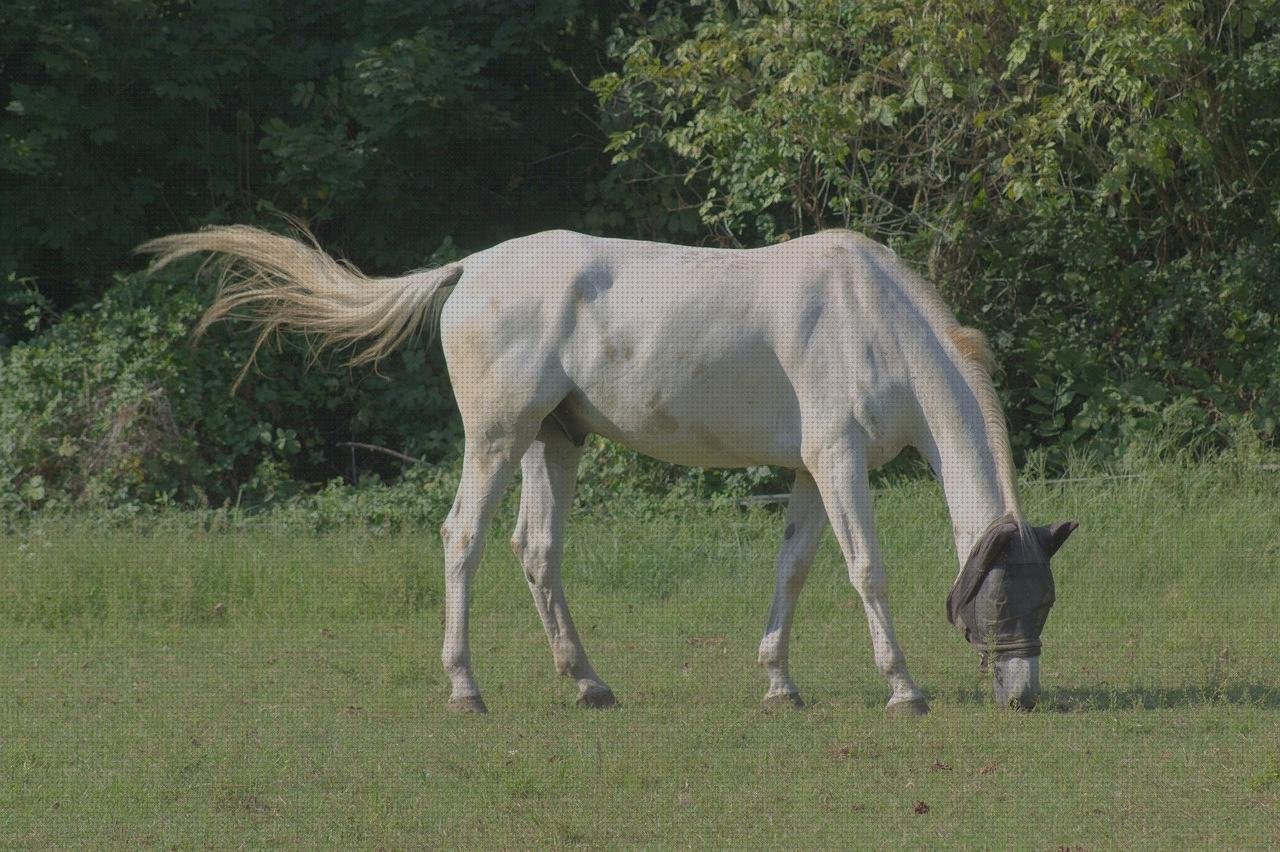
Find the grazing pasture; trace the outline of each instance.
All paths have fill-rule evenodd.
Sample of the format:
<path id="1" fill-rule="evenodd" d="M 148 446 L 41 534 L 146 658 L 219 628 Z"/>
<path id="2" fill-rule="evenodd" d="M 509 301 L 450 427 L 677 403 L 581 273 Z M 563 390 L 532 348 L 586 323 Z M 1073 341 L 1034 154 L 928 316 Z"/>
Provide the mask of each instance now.
<path id="1" fill-rule="evenodd" d="M 766 713 L 755 652 L 772 593 L 781 515 L 767 510 L 690 511 L 645 519 L 581 517 L 570 526 L 565 575 L 581 631 L 622 707 L 598 712 L 575 708 L 573 685 L 555 674 L 537 614 L 512 554 L 492 546 L 477 577 L 472 630 L 492 715 L 459 717 L 442 708 L 449 684 L 439 667 L 442 556 L 436 530 L 310 532 L 284 514 L 272 521 L 178 514 L 124 526 L 42 518 L 0 538 L 0 837 L 14 846 L 477 846 L 990 845 L 1048 849 L 1126 845 L 1280 845 L 1280 475 L 1243 466 L 1170 468 L 1132 479 L 1025 485 L 1029 516 L 1079 518 L 1081 529 L 1053 563 L 1059 596 L 1044 635 L 1042 706 L 1029 714 L 997 709 L 974 654 L 946 621 L 944 602 L 957 565 L 940 488 L 912 480 L 884 488 L 876 501 L 898 632 L 934 712 L 925 718 L 891 719 L 882 711 L 888 689 L 871 661 L 862 609 L 831 536 L 826 536 L 797 611 L 791 666 L 810 708 Z M 509 505 L 496 533 L 511 529 Z"/>

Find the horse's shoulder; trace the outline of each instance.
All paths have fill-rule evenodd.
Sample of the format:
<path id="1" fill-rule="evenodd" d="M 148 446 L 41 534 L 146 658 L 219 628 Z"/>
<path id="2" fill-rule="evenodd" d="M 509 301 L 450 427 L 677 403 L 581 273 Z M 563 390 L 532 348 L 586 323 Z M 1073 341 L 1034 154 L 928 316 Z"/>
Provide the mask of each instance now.
<path id="1" fill-rule="evenodd" d="M 810 285 L 828 277 L 823 271 L 833 274 L 840 283 L 840 289 L 872 287 L 881 290 L 891 280 L 895 287 L 901 286 L 905 265 L 891 249 L 860 233 L 842 229 L 829 229 L 784 243 L 790 246 L 789 253 L 805 258 L 802 267 Z"/>
<path id="2" fill-rule="evenodd" d="M 812 235 L 822 241 L 817 244 L 826 246 L 829 255 L 840 259 L 848 270 L 854 273 L 846 279 L 849 285 L 878 293 L 898 293 L 925 304 L 932 310 L 944 308 L 934 286 L 887 246 L 857 232 L 839 229 L 832 229 Z"/>

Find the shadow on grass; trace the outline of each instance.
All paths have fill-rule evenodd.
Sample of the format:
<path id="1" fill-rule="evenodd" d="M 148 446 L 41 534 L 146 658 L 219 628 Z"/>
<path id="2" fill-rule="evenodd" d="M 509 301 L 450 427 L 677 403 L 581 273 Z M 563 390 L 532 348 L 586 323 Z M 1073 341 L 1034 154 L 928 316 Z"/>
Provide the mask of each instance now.
<path id="1" fill-rule="evenodd" d="M 1253 706 L 1280 710 L 1280 684 L 1250 683 L 1189 685 L 1170 687 L 1123 686 L 1110 684 L 1097 684 L 1074 687 L 1052 687 L 1045 690 L 1038 709 L 1048 712 L 1068 713 L 1090 711 L 1143 709 L 1147 710 L 1183 708 L 1206 706 Z M 989 690 L 976 688 L 957 692 L 954 699 L 960 704 L 991 704 L 994 699 Z"/>

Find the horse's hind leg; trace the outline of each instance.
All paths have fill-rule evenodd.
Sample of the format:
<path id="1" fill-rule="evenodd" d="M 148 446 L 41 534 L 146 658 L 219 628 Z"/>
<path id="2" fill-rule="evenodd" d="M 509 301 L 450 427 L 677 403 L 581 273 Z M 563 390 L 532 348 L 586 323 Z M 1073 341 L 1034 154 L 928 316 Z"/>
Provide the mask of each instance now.
<path id="1" fill-rule="evenodd" d="M 558 425 L 548 420 L 522 459 L 522 485 L 519 515 L 511 544 L 521 564 L 546 632 L 557 671 L 576 680 L 579 688 L 578 705 L 597 708 L 612 707 L 616 702 L 611 691 L 593 670 L 570 615 L 561 580 L 565 525 L 572 504 L 581 449 L 572 444 Z"/>
<path id="2" fill-rule="evenodd" d="M 483 553 L 485 537 L 494 512 L 529 438 L 522 441 L 509 432 L 496 439 L 473 439 L 469 434 L 465 446 L 463 472 L 455 501 L 441 528 L 445 562 L 445 622 L 442 653 L 443 666 L 452 683 L 448 709 L 466 712 L 487 712 L 472 673 L 468 640 L 468 625 L 471 582 Z"/>
<path id="3" fill-rule="evenodd" d="M 766 707 L 785 705 L 803 706 L 799 693 L 788 672 L 788 645 L 795 605 L 811 565 L 827 521 L 820 494 L 811 475 L 798 470 L 792 490 L 784 539 L 778 556 L 775 594 L 764 635 L 759 648 L 758 663 L 767 669 L 770 683 L 764 701 Z"/>

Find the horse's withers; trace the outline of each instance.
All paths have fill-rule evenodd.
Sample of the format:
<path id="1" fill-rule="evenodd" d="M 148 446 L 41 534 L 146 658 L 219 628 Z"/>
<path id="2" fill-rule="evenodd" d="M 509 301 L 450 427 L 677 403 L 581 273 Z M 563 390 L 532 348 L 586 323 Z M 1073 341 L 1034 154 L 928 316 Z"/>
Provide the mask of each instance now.
<path id="1" fill-rule="evenodd" d="M 1039 528 L 1020 525 L 1011 514 L 995 520 L 975 545 L 947 599 L 948 618 L 975 648 L 994 659 L 996 699 L 998 703 L 1030 710 L 1039 698 L 1039 660 L 1042 632 L 1055 599 L 1055 588 L 1049 560 L 1078 525 L 1073 520 Z"/>

